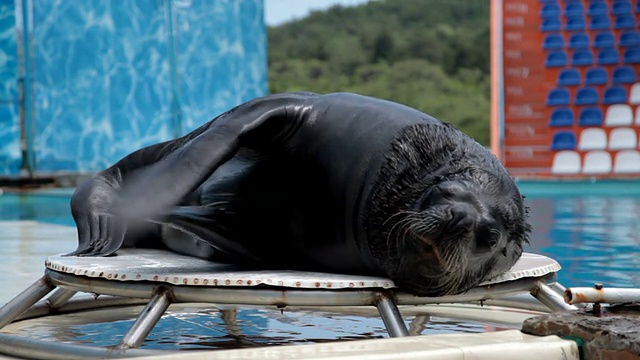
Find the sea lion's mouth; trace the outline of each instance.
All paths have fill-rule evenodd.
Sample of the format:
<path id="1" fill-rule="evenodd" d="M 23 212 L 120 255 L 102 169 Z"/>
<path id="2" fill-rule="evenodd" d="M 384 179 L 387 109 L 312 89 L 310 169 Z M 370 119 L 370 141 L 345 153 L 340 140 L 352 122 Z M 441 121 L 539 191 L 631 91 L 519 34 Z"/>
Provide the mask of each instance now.
<path id="1" fill-rule="evenodd" d="M 445 269 L 447 268 L 444 258 L 439 248 L 435 244 L 432 240 L 427 237 L 420 235 L 416 235 L 416 238 L 422 242 L 423 246 L 419 247 L 418 251 L 421 256 L 427 259 L 431 257 L 435 257 L 440 268 Z"/>

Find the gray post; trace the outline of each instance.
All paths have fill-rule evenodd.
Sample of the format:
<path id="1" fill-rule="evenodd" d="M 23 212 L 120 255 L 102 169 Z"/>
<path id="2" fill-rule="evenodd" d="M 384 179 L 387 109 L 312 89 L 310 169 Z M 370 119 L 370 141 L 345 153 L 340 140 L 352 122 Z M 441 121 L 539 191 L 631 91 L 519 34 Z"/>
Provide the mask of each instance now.
<path id="1" fill-rule="evenodd" d="M 410 336 L 402 317 L 392 297 L 388 293 L 378 292 L 375 297 L 375 304 L 391 337 L 399 337 Z"/>
<path id="2" fill-rule="evenodd" d="M 132 326 L 124 336 L 116 348 L 122 349 L 137 348 L 142 344 L 153 328 L 170 305 L 173 297 L 170 290 L 166 288 L 160 288 L 147 304 Z"/>
<path id="3" fill-rule="evenodd" d="M 547 306 L 554 311 L 565 311 L 578 310 L 578 308 L 565 302 L 563 296 L 543 282 L 538 282 L 536 287 L 531 291 L 531 295 L 538 299 L 542 303 Z"/>
<path id="4" fill-rule="evenodd" d="M 0 310 L 0 329 L 10 323 L 37 302 L 54 289 L 55 287 L 50 281 L 49 277 L 45 275 L 4 305 Z"/>

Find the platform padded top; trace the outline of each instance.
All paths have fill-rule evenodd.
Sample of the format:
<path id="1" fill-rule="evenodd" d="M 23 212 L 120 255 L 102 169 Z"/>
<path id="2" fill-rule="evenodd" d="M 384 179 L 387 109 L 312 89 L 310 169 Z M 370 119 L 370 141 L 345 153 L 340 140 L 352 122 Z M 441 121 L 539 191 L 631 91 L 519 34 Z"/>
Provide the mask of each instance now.
<path id="1" fill-rule="evenodd" d="M 48 257 L 44 265 L 50 270 L 70 274 L 117 281 L 149 281 L 192 286 L 214 286 L 223 287 L 227 286 L 242 287 L 262 285 L 296 288 L 331 289 L 354 288 L 392 288 L 397 287 L 390 279 L 379 277 L 283 270 L 265 270 L 241 268 L 234 265 L 216 263 L 192 257 L 185 256 L 162 250 L 142 249 L 120 249 L 115 256 L 105 257 L 65 257 L 58 255 Z M 541 277 L 561 269 L 560 265 L 554 260 L 545 256 L 525 252 L 520 260 L 508 271 L 482 284 L 486 285 L 515 280 L 526 277 Z"/>

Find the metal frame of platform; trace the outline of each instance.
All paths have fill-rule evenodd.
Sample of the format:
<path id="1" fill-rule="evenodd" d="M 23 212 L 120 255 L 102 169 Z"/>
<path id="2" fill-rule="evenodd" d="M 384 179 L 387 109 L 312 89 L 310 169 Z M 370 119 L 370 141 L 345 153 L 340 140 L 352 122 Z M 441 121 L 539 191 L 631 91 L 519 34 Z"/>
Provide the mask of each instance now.
<path id="1" fill-rule="evenodd" d="M 409 335 L 397 305 L 417 305 L 447 303 L 460 303 L 508 298 L 517 294 L 528 293 L 552 311 L 575 310 L 575 306 L 567 304 L 563 297 L 565 288 L 556 282 L 556 272 L 561 268 L 554 260 L 540 255 L 525 254 L 511 270 L 460 295 L 439 297 L 418 297 L 399 291 L 391 280 L 382 278 L 288 271 L 250 271 L 156 250 L 130 250 L 120 251 L 120 256 L 108 258 L 83 258 L 55 256 L 47 259 L 44 276 L 0 308 L 0 329 L 18 319 L 54 314 L 63 311 L 81 310 L 98 307 L 105 303 L 75 302 L 70 300 L 77 292 L 116 296 L 106 300 L 109 304 L 147 304 L 117 346 L 110 348 L 93 347 L 37 341 L 13 335 L 0 333 L 0 352 L 9 355 L 48 359 L 60 358 L 115 357 L 144 356 L 159 352 L 138 349 L 165 312 L 172 303 L 192 302 L 236 305 L 293 306 L 376 306 L 390 337 L 400 337 Z"/>

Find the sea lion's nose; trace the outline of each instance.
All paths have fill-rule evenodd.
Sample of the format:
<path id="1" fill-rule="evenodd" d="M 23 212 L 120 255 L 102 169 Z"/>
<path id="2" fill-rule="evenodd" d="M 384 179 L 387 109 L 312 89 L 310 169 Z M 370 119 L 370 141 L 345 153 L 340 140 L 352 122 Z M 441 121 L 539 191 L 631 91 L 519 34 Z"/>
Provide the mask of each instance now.
<path id="1" fill-rule="evenodd" d="M 450 231 L 455 229 L 456 231 L 465 230 L 471 230 L 474 226 L 478 218 L 478 213 L 476 209 L 469 204 L 465 203 L 455 203 L 450 206 L 449 210 L 451 217 L 447 225 L 447 229 Z"/>

